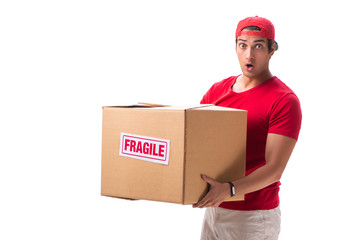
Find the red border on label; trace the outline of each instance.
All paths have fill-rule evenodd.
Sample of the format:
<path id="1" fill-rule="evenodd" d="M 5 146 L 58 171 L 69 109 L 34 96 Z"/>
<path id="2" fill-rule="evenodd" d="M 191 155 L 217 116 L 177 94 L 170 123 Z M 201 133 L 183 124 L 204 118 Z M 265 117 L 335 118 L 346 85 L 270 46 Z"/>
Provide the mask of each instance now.
<path id="1" fill-rule="evenodd" d="M 137 157 L 146 158 L 158 161 L 162 161 L 165 162 L 168 155 L 168 142 L 164 141 L 157 140 L 144 138 L 134 136 L 123 134 L 122 138 L 123 136 L 122 142 L 123 144 L 124 142 L 124 139 L 125 137 L 136 138 L 144 140 L 158 142 L 165 143 L 166 147 L 166 151 L 164 155 L 166 156 L 164 160 L 162 159 L 154 158 L 141 155 L 139 155 L 126 153 L 125 154 L 123 149 L 124 147 L 124 143 L 122 146 L 121 153 L 125 155 L 128 155 Z"/>

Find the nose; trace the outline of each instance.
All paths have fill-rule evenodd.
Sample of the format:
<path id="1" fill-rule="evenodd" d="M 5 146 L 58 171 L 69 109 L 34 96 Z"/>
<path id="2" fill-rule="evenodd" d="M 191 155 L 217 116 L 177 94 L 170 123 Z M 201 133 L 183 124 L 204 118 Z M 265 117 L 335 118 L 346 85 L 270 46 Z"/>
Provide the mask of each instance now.
<path id="1" fill-rule="evenodd" d="M 251 47 L 250 46 L 247 50 L 246 55 L 246 60 L 250 60 L 248 61 L 253 60 L 254 60 L 254 57 L 253 52 Z"/>

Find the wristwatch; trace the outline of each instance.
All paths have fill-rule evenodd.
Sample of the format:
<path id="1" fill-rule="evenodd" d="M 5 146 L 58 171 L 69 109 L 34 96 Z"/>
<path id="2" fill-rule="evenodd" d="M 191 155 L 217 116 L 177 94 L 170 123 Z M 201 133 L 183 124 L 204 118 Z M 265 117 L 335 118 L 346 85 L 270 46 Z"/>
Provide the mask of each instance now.
<path id="1" fill-rule="evenodd" d="M 228 182 L 230 185 L 230 192 L 232 198 L 235 194 L 235 187 L 233 183 L 232 182 Z"/>

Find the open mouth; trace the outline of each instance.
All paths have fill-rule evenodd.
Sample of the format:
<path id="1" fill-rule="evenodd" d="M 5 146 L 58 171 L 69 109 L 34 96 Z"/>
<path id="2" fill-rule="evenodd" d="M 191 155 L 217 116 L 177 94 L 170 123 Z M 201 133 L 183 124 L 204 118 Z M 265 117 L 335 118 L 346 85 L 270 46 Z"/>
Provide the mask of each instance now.
<path id="1" fill-rule="evenodd" d="M 250 71 L 255 67 L 251 64 L 247 64 L 245 65 L 247 70 Z"/>

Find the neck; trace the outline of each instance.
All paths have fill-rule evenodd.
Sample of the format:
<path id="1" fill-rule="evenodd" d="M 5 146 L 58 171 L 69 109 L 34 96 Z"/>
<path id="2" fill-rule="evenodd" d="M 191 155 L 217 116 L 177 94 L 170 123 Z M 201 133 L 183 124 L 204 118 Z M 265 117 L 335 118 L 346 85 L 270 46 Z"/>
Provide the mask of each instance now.
<path id="1" fill-rule="evenodd" d="M 268 70 L 254 77 L 242 75 L 243 81 L 243 83 L 247 85 L 249 84 L 251 86 L 253 84 L 257 85 L 262 83 L 264 82 L 273 76 L 269 70 Z"/>
<path id="2" fill-rule="evenodd" d="M 239 76 L 233 86 L 233 91 L 238 92 L 242 92 L 250 89 L 259 85 L 269 79 L 273 76 L 270 71 L 267 71 L 266 73 L 260 74 L 255 77 L 251 77 L 243 75 Z"/>

